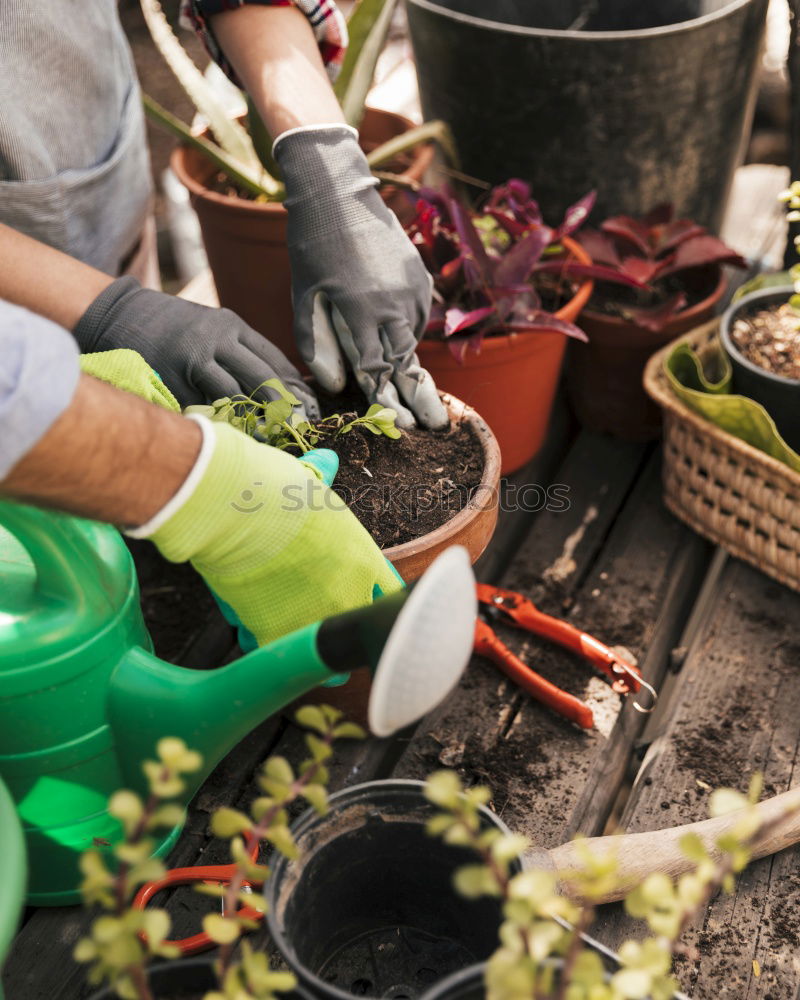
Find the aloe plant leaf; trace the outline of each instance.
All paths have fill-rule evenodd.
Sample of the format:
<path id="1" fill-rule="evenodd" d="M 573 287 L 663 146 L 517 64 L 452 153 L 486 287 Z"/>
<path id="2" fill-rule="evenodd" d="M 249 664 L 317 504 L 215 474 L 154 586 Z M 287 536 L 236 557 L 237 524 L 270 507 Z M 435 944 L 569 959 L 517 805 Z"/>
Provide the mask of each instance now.
<path id="1" fill-rule="evenodd" d="M 249 132 L 252 143 L 259 160 L 265 171 L 273 178 L 281 180 L 280 172 L 272 153 L 273 140 L 251 97 L 247 94 L 247 101 Z"/>
<path id="2" fill-rule="evenodd" d="M 283 188 L 275 182 L 268 188 L 254 178 L 253 174 L 237 162 L 218 145 L 200 136 L 195 135 L 187 125 L 164 108 L 146 93 L 141 96 L 145 110 L 150 119 L 176 136 L 185 143 L 201 151 L 238 186 L 256 196 L 266 197 L 271 200 L 281 200 L 284 193 Z M 259 177 L 263 180 L 265 176 L 262 172 Z"/>
<path id="3" fill-rule="evenodd" d="M 141 8 L 151 37 L 180 84 L 201 114 L 206 118 L 220 147 L 251 171 L 260 173 L 261 165 L 250 138 L 244 128 L 229 117 L 226 109 L 195 64 L 183 48 L 173 31 L 158 0 L 140 0 Z"/>
<path id="4" fill-rule="evenodd" d="M 371 87 L 378 59 L 386 41 L 397 0 L 360 0 L 348 22 L 349 43 L 344 62 L 334 87 L 335 92 L 344 112 L 346 121 L 357 129 L 360 125 L 368 93 Z"/>
<path id="5" fill-rule="evenodd" d="M 433 119 L 396 136 L 372 150 L 367 156 L 367 161 L 371 168 L 375 168 L 391 160 L 406 151 L 424 142 L 434 141 L 439 145 L 450 165 L 459 168 L 459 159 L 452 134 L 446 123 L 437 119 Z"/>

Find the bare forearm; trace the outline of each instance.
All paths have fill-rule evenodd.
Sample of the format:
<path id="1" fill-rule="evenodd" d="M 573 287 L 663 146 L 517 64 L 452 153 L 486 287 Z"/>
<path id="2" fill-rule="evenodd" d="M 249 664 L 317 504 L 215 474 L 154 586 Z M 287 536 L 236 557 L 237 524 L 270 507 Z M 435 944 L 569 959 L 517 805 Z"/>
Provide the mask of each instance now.
<path id="1" fill-rule="evenodd" d="M 306 17 L 295 7 L 245 6 L 216 15 L 212 19 L 213 30 L 226 56 L 234 67 L 243 85 L 253 100 L 270 134 L 275 137 L 288 129 L 305 125 L 327 124 L 343 121 L 342 113 L 328 80 L 313 32 Z"/>
<path id="2" fill-rule="evenodd" d="M 0 495 L 129 527 L 144 524 L 171 499 L 188 476 L 200 450 L 202 432 L 196 423 L 147 403 L 84 374 L 70 406 L 0 484 Z"/>
<path id="3" fill-rule="evenodd" d="M 89 305 L 114 279 L 100 271 L 18 232 L 0 223 L 0 298 L 28 309 L 57 323 L 64 328 L 72 330 Z"/>

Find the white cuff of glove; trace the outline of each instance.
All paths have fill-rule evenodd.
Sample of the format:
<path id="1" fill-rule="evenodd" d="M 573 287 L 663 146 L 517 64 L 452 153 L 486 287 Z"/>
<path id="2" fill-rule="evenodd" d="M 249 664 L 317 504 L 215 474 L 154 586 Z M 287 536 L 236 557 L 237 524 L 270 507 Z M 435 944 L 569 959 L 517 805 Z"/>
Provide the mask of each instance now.
<path id="1" fill-rule="evenodd" d="M 158 530 L 189 500 L 206 471 L 213 455 L 216 439 L 210 421 L 204 416 L 197 414 L 188 414 L 187 419 L 192 420 L 200 425 L 202 433 L 202 442 L 199 454 L 189 474 L 172 498 L 151 518 L 143 525 L 123 532 L 126 536 L 138 539 L 148 539 Z"/>
<path id="2" fill-rule="evenodd" d="M 285 138 L 289 136 L 301 133 L 319 131 L 326 131 L 332 129 L 342 129 L 351 134 L 354 138 L 359 139 L 359 134 L 357 129 L 343 122 L 335 122 L 331 123 L 297 126 L 284 131 L 274 140 L 272 147 L 272 155 L 274 156 L 277 145 Z"/>

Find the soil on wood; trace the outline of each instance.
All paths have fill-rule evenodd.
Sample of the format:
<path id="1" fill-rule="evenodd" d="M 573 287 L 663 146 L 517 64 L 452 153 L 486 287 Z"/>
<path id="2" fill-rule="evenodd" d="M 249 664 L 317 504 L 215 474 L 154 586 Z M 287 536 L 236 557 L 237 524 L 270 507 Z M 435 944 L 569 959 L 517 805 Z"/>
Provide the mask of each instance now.
<path id="1" fill-rule="evenodd" d="M 643 292 L 634 288 L 607 282 L 596 282 L 594 291 L 588 307 L 589 311 L 619 318 L 629 319 L 628 310 L 632 308 L 643 309 L 655 309 L 679 293 L 685 294 L 686 302 L 678 314 L 695 306 L 712 295 L 719 281 L 719 272 L 717 268 L 703 268 L 685 270 L 677 276 L 669 276 L 654 283 L 652 294 Z"/>
<path id="2" fill-rule="evenodd" d="M 483 472 L 483 452 L 479 441 L 469 425 L 453 423 L 449 430 L 437 432 L 416 428 L 404 432 L 400 439 L 391 439 L 357 426 L 347 433 L 318 443 L 337 452 L 341 465 L 333 486 L 382 549 L 397 545 L 422 536 L 441 526 L 466 507 L 480 483 Z M 349 421 L 366 412 L 367 405 L 357 391 L 352 389 L 335 398 L 319 393 L 323 416 L 339 413 Z"/>
<path id="3" fill-rule="evenodd" d="M 189 563 L 177 564 L 165 561 L 151 542 L 125 539 L 133 556 L 140 585 L 142 611 L 153 642 L 156 655 L 169 662 L 177 662 L 190 639 L 199 633 L 215 609 L 214 599 L 201 577 Z"/>
<path id="4" fill-rule="evenodd" d="M 741 316 L 734 321 L 731 331 L 731 338 L 746 359 L 764 370 L 789 379 L 800 380 L 800 315 L 787 303 L 776 309 L 762 309 L 748 316 Z"/>

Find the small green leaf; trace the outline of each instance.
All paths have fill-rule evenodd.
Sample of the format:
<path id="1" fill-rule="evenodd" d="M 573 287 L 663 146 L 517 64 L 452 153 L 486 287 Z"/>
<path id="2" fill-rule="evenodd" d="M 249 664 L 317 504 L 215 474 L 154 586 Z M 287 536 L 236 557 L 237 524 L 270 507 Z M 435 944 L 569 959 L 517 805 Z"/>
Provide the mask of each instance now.
<path id="1" fill-rule="evenodd" d="M 302 789 L 302 795 L 319 815 L 326 815 L 328 808 L 328 796 L 324 786 L 317 784 L 309 784 Z"/>
<path id="2" fill-rule="evenodd" d="M 366 731 L 360 726 L 355 723 L 350 722 L 346 722 L 338 725 L 334 728 L 333 733 L 334 738 L 339 739 L 366 739 L 367 735 Z"/>
<path id="3" fill-rule="evenodd" d="M 240 930 L 238 924 L 234 921 L 217 914 L 207 914 L 203 919 L 202 924 L 205 932 L 212 940 L 221 945 L 226 945 L 231 944 L 239 938 L 240 934 Z"/>
<path id="4" fill-rule="evenodd" d="M 294 781 L 295 776 L 291 766 L 285 758 L 280 756 L 275 756 L 270 758 L 264 763 L 262 771 L 267 777 L 283 783 L 288 786 Z"/>
<path id="5" fill-rule="evenodd" d="M 452 810 L 457 808 L 462 791 L 461 781 L 456 773 L 450 770 L 441 770 L 430 775 L 426 782 L 424 795 L 429 801 L 442 808 Z"/>
<path id="6" fill-rule="evenodd" d="M 304 705 L 295 713 L 295 720 L 299 725 L 309 729 L 312 729 L 324 736 L 328 733 L 330 727 L 320 707 L 313 705 Z"/>
<path id="7" fill-rule="evenodd" d="M 719 817 L 744 808 L 748 805 L 748 801 L 746 797 L 739 792 L 729 788 L 720 788 L 712 792 L 709 801 L 709 812 L 712 817 Z"/>
<path id="8" fill-rule="evenodd" d="M 265 836 L 281 854 L 291 860 L 296 859 L 299 855 L 299 850 L 289 829 L 288 826 L 275 825 L 266 831 Z"/>

